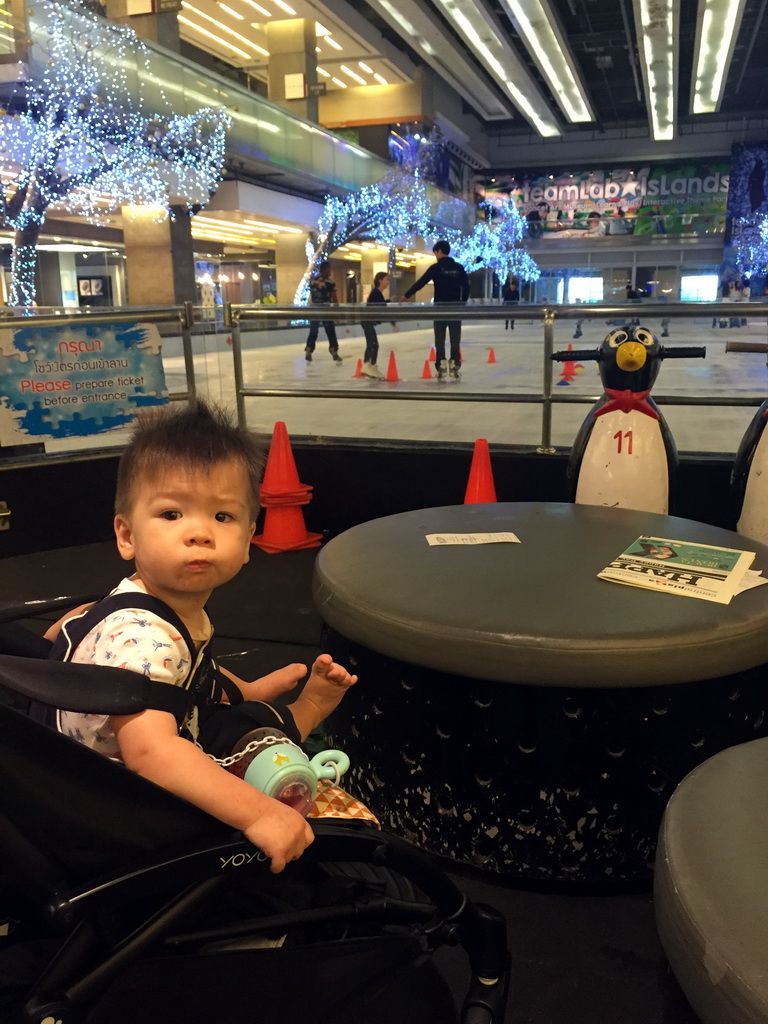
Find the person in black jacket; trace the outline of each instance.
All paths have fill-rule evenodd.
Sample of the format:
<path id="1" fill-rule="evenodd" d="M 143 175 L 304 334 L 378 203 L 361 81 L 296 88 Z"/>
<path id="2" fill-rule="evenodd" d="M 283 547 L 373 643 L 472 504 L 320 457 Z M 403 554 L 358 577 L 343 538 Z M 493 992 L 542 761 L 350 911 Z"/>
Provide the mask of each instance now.
<path id="1" fill-rule="evenodd" d="M 465 303 L 469 296 L 469 281 L 465 268 L 450 257 L 450 244 L 443 239 L 434 244 L 433 251 L 436 261 L 420 279 L 408 289 L 400 301 L 404 301 L 409 298 L 429 282 L 434 283 L 434 300 L 435 304 L 446 303 Z M 446 329 L 450 338 L 450 353 L 449 372 L 452 377 L 458 378 L 460 374 L 461 360 L 460 346 L 461 334 L 461 321 L 457 319 L 443 320 L 434 319 L 434 330 L 436 357 L 436 369 L 438 380 L 444 379 L 446 373 L 445 352 Z"/>
<path id="2" fill-rule="evenodd" d="M 376 330 L 376 322 L 365 322 L 362 324 L 366 342 L 363 365 L 361 372 L 362 376 L 377 379 L 383 379 L 384 375 L 378 367 L 377 362 L 379 345 Z M 389 286 L 390 278 L 386 272 L 380 272 L 375 275 L 372 289 L 368 296 L 366 304 L 378 305 L 387 303 L 382 291 Z"/>

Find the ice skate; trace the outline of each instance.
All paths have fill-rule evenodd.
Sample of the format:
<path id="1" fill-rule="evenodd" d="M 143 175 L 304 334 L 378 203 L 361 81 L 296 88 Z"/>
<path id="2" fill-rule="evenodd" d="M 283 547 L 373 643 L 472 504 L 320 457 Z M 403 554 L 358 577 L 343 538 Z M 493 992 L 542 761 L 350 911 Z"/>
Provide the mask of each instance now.
<path id="1" fill-rule="evenodd" d="M 385 376 L 375 363 L 364 362 L 361 372 L 362 376 L 377 380 L 384 379 Z"/>
<path id="2" fill-rule="evenodd" d="M 449 373 L 451 378 L 456 380 L 460 379 L 461 375 L 461 363 L 457 364 L 454 360 L 450 360 L 449 365 Z"/>

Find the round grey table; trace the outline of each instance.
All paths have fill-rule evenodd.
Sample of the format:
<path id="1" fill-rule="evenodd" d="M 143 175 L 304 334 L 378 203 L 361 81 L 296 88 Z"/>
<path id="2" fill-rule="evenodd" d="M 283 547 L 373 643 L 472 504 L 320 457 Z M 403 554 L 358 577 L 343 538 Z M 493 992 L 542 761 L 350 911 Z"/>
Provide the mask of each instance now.
<path id="1" fill-rule="evenodd" d="M 588 882 L 650 879 L 659 823 L 668 796 L 687 772 L 720 749 L 768 733 L 766 671 L 768 660 L 768 586 L 739 594 L 726 606 L 597 580 L 597 573 L 642 534 L 756 551 L 753 568 L 768 569 L 768 548 L 716 527 L 674 517 L 599 507 L 540 502 L 439 507 L 405 513 L 362 524 L 333 539 L 317 556 L 314 601 L 328 628 L 326 642 L 335 658 L 349 664 L 361 678 L 329 722 L 330 739 L 349 753 L 354 766 L 348 780 L 387 826 L 435 853 L 490 870 L 531 880 Z M 428 546 L 425 535 L 508 532 L 516 533 L 522 543 Z"/>

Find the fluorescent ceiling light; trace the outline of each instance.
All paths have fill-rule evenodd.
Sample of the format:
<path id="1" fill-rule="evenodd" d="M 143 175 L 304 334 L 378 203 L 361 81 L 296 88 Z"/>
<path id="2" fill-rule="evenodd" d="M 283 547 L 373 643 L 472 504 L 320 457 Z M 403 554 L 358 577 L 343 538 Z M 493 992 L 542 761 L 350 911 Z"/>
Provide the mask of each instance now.
<path id="1" fill-rule="evenodd" d="M 694 114 L 713 113 L 719 110 L 723 96 L 724 88 L 743 14 L 745 0 L 699 0 L 697 22 L 695 55 L 693 64 L 694 72 L 692 82 L 691 109 Z"/>
<path id="2" fill-rule="evenodd" d="M 679 5 L 677 0 L 634 0 L 635 21 L 641 60 L 641 66 L 652 134 L 655 141 L 670 141 L 676 136 L 676 100 L 678 57 Z"/>
<path id="3" fill-rule="evenodd" d="M 254 0 L 244 0 L 245 3 L 247 3 L 265 17 L 271 17 L 272 13 Z"/>
<path id="4" fill-rule="evenodd" d="M 332 76 L 331 81 L 341 88 L 347 88 L 347 83 L 346 83 L 334 76 Z"/>
<path id="5" fill-rule="evenodd" d="M 383 85 L 387 85 L 388 83 L 386 79 L 378 73 L 374 73 L 374 77 L 379 83 Z"/>
<path id="6" fill-rule="evenodd" d="M 330 77 L 330 73 L 326 70 L 325 69 L 318 66 L 316 70 L 318 71 L 316 72 L 326 78 Z"/>
<path id="7" fill-rule="evenodd" d="M 368 84 L 362 77 L 343 64 L 340 66 L 340 70 L 355 81 L 364 86 Z"/>
<path id="8" fill-rule="evenodd" d="M 525 43 L 531 56 L 541 70 L 564 114 L 572 124 L 593 121 L 594 117 L 585 88 L 580 78 L 577 66 L 557 19 L 547 0 L 500 0 Z"/>
<path id="9" fill-rule="evenodd" d="M 220 45 L 234 52 L 247 60 L 251 59 L 252 55 L 242 50 L 206 29 L 196 24 L 180 14 L 177 17 L 179 22 L 202 35 L 213 40 Z"/>
<path id="10" fill-rule="evenodd" d="M 239 33 L 206 14 L 197 8 L 186 0 L 181 0 L 181 6 L 185 9 L 191 11 L 206 20 L 213 23 L 219 29 L 226 32 L 236 38 L 241 42 L 265 56 L 269 57 L 269 52 L 251 41 Z M 249 54 L 244 54 L 245 57 L 249 57 Z"/>
<path id="11" fill-rule="evenodd" d="M 227 5 L 219 0 L 218 5 L 220 8 L 231 16 L 238 20 L 244 20 L 244 16 Z"/>
<path id="12" fill-rule="evenodd" d="M 325 41 L 332 47 L 340 52 L 342 50 L 342 46 L 329 34 L 329 35 L 324 36 Z"/>
<path id="13" fill-rule="evenodd" d="M 369 74 L 373 74 L 373 69 L 363 61 L 358 61 L 358 65 L 364 72 Z"/>
<path id="14" fill-rule="evenodd" d="M 288 4 L 282 0 L 273 0 L 274 3 L 283 10 L 290 15 L 295 16 L 297 12 Z"/>
<path id="15" fill-rule="evenodd" d="M 517 107 L 543 137 L 559 136 L 561 132 L 553 113 L 539 87 L 504 35 L 495 19 L 484 7 L 471 0 L 436 0 L 444 13 L 453 23 L 479 60 L 508 93 Z"/>
<path id="16" fill-rule="evenodd" d="M 330 34 L 331 30 L 330 30 L 320 23 L 316 22 L 315 24 L 316 36 L 326 36 Z"/>
<path id="17" fill-rule="evenodd" d="M 304 234 L 303 228 L 289 227 L 278 225 L 274 223 L 263 222 L 250 219 L 244 219 L 245 224 L 266 228 L 272 231 L 292 233 L 300 234 Z"/>

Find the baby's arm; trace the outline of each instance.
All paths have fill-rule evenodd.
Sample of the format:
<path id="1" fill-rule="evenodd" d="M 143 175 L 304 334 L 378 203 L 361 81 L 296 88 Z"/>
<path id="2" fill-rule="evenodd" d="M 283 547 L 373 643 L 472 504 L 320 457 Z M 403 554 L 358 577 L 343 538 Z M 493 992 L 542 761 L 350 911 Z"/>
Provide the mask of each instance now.
<path id="1" fill-rule="evenodd" d="M 290 705 L 294 720 L 303 741 L 310 732 L 335 710 L 348 689 L 357 682 L 358 677 L 349 673 L 344 667 L 334 662 L 329 654 L 322 654 L 314 662 L 310 676 L 297 700 Z"/>
<path id="2" fill-rule="evenodd" d="M 177 734 L 175 719 L 167 712 L 148 710 L 135 715 L 112 717 L 110 721 L 118 740 L 122 758 L 129 768 L 240 831 L 271 859 L 271 871 L 281 872 L 287 862 L 297 859 L 314 838 L 311 828 L 297 812 L 262 793 L 216 764 L 199 748 Z"/>

